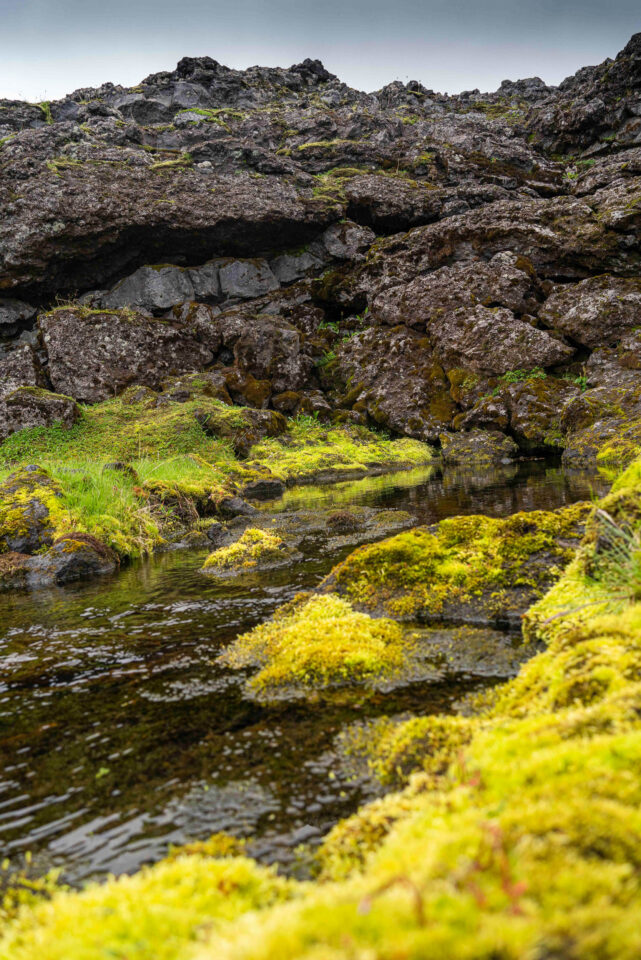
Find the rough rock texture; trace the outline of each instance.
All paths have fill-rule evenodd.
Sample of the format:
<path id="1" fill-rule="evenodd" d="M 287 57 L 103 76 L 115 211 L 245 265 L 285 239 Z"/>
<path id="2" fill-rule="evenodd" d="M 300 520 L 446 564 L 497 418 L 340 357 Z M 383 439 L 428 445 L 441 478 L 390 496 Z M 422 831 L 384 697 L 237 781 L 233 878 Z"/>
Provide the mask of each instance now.
<path id="1" fill-rule="evenodd" d="M 134 385 L 156 387 L 174 377 L 173 398 L 190 394 L 182 379 L 193 372 L 206 377 L 213 397 L 255 408 L 384 426 L 392 432 L 438 443 L 442 433 L 488 429 L 508 434 L 525 453 L 572 446 L 573 437 L 599 423 L 623 423 L 638 416 L 641 368 L 624 342 L 641 324 L 641 110 L 641 38 L 638 33 L 614 60 L 584 68 L 555 88 L 539 80 L 505 81 L 495 93 L 438 94 L 416 82 L 394 82 L 370 95 L 350 89 L 315 60 L 282 68 L 230 69 L 207 57 L 182 59 L 174 71 L 154 74 L 132 89 L 106 84 L 46 105 L 0 101 L 0 394 L 25 386 L 52 389 L 82 402 L 94 402 Z M 42 311 L 66 300 L 68 305 L 40 314 L 38 339 L 33 329 L 36 302 Z M 5 433 L 29 422 L 5 417 Z"/>
<path id="2" fill-rule="evenodd" d="M 57 540 L 45 554 L 35 557 L 30 557 L 24 564 L 26 586 L 30 588 L 52 585 L 59 585 L 85 579 L 90 579 L 114 572 L 118 566 L 118 560 L 115 553 L 90 535 L 79 533 L 71 533 Z"/>
<path id="3" fill-rule="evenodd" d="M 0 442 L 18 431 L 38 427 L 52 427 L 55 423 L 68 429 L 76 423 L 80 415 L 80 411 L 76 403 L 69 397 L 35 387 L 19 387 L 0 401 Z"/>
<path id="4" fill-rule="evenodd" d="M 631 328 L 641 325 L 641 280 L 616 278 L 608 275 L 588 279 L 575 285 L 559 286 L 555 288 L 541 309 L 540 319 L 582 345 L 591 348 L 616 343 Z"/>
<path id="5" fill-rule="evenodd" d="M 213 359 L 211 351 L 197 340 L 191 329 L 186 324 L 155 320 L 130 312 L 112 313 L 71 309 L 60 309 L 39 317 L 39 325 L 49 360 L 48 373 L 54 388 L 84 402 L 95 402 L 106 399 L 134 383 L 156 388 L 167 375 L 200 369 Z"/>
<path id="6" fill-rule="evenodd" d="M 34 351 L 28 344 L 18 347 L 0 359 L 0 401 L 4 399 L 15 390 L 24 386 L 41 386 L 44 382 Z"/>
<path id="7" fill-rule="evenodd" d="M 444 463 L 476 468 L 496 464 L 510 463 L 518 454 L 518 447 L 512 439 L 498 432 L 473 430 L 468 433 L 463 432 L 456 434 L 442 434 L 440 438 L 443 458 Z"/>

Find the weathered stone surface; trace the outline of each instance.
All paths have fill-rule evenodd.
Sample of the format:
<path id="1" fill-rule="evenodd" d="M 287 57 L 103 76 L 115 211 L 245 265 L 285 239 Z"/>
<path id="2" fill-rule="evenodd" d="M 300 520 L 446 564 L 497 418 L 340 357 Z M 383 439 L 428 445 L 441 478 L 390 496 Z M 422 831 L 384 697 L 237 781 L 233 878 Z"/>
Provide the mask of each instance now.
<path id="1" fill-rule="evenodd" d="M 543 322 L 569 336 L 576 342 L 590 348 L 609 345 L 618 341 L 630 329 L 641 325 L 641 279 L 624 279 L 605 275 L 588 279 L 576 284 L 556 286 L 542 307 L 539 316 Z"/>
<path id="2" fill-rule="evenodd" d="M 449 393 L 449 383 L 427 340 L 404 326 L 382 334 L 380 328 L 374 328 L 348 341 L 341 350 L 338 361 L 341 380 L 347 385 L 353 408 L 357 411 L 365 410 L 373 422 L 399 433 L 430 442 L 437 442 L 441 432 L 449 427 L 456 408 Z"/>
<path id="3" fill-rule="evenodd" d="M 570 360 L 575 350 L 545 332 L 518 318 L 509 310 L 500 307 L 488 308 L 477 304 L 473 309 L 460 309 L 432 322 L 429 337 L 440 360 L 445 368 L 462 367 L 487 375 L 500 375 L 519 368 L 549 367 Z"/>
<path id="4" fill-rule="evenodd" d="M 284 69 L 232 70 L 208 58 L 184 58 L 174 70 L 152 75 L 131 89 L 106 84 L 43 107 L 5 100 L 0 111 L 0 339 L 0 396 L 21 388 L 51 387 L 84 402 L 96 402 L 130 387 L 165 390 L 161 396 L 146 396 L 150 405 L 203 397 L 289 413 L 314 412 L 324 419 L 375 424 L 431 442 L 458 429 L 505 431 L 526 451 L 546 451 L 596 424 L 639 416 L 639 366 L 634 337 L 641 300 L 641 118 L 639 110 L 641 37 L 637 34 L 615 60 L 583 70 L 554 89 L 536 78 L 504 82 L 496 93 L 437 94 L 416 83 L 393 82 L 372 95 L 352 90 L 312 60 Z M 34 304 L 64 302 L 78 296 L 80 307 L 53 310 L 40 320 L 41 341 L 12 351 L 6 337 L 29 336 Z M 202 373 L 207 387 L 195 386 L 194 372 Z M 8 400 L 0 400 L 5 432 Z M 55 400 L 40 419 L 49 423 Z"/>
<path id="5" fill-rule="evenodd" d="M 34 351 L 28 344 L 16 348 L 0 359 L 0 400 L 2 400 L 15 390 L 23 386 L 42 386 L 44 382 Z"/>
<path id="6" fill-rule="evenodd" d="M 348 221 L 344 222 L 335 224 L 328 228 L 323 235 L 322 240 L 323 245 L 331 257 L 340 260 L 348 260 L 352 262 L 358 262 L 377 237 L 373 230 Z"/>
<path id="7" fill-rule="evenodd" d="M 475 260 L 453 264 L 418 277 L 407 284 L 391 287 L 373 301 L 372 313 L 383 322 L 392 325 L 402 324 L 430 331 L 434 323 L 441 321 L 444 316 L 462 309 L 473 310 L 477 305 L 488 308 L 503 307 L 517 314 L 535 314 L 542 295 L 531 263 L 524 257 L 508 251 L 494 255 L 489 261 Z"/>
<path id="8" fill-rule="evenodd" d="M 51 392 L 37 387 L 20 387 L 0 400 L 0 443 L 15 432 L 36 427 L 50 427 L 56 424 L 68 429 L 76 423 L 80 416 L 80 411 L 74 400 L 69 397 Z"/>
<path id="9" fill-rule="evenodd" d="M 40 316 L 39 323 L 49 360 L 48 372 L 55 389 L 84 402 L 96 402 L 116 394 L 133 383 L 156 388 L 168 375 L 200 369 L 213 361 L 212 351 L 197 341 L 189 327 L 182 323 L 156 320 L 141 315 L 124 312 L 90 312 L 79 309 L 62 309 Z"/>
<path id="10" fill-rule="evenodd" d="M 35 588 L 53 585 L 61 585 L 79 580 L 90 579 L 115 572 L 119 565 L 117 555 L 93 536 L 82 533 L 71 533 L 56 541 L 45 554 L 35 557 L 30 557 L 25 564 L 26 584 L 29 588 Z"/>
<path id="11" fill-rule="evenodd" d="M 443 210 L 444 202 L 442 191 L 433 187 L 413 180 L 409 182 L 397 177 L 368 174 L 350 179 L 345 187 L 345 195 L 348 203 L 347 210 L 349 216 L 383 233 L 390 233 L 436 220 Z"/>
<path id="12" fill-rule="evenodd" d="M 27 322 L 33 319 L 37 313 L 36 308 L 27 303 L 17 300 L 9 298 L 0 298 L 0 337 L 8 337 L 12 336 Z"/>
<path id="13" fill-rule="evenodd" d="M 258 259 L 243 261 L 233 261 L 221 264 L 219 268 L 220 285 L 223 295 L 230 297 L 238 297 L 246 299 L 256 298 L 278 288 L 279 284 L 266 261 Z"/>
<path id="14" fill-rule="evenodd" d="M 519 452 L 516 443 L 504 434 L 491 431 L 473 430 L 467 433 L 449 434 L 442 434 L 440 438 L 443 461 L 447 464 L 452 464 L 477 467 L 508 463 L 517 457 Z"/>
<path id="15" fill-rule="evenodd" d="M 270 269 L 280 283 L 289 283 L 319 272 L 329 261 L 329 254 L 321 243 L 317 243 L 300 252 L 282 254 L 269 262 Z"/>
<path id="16" fill-rule="evenodd" d="M 195 300 L 194 285 L 189 271 L 170 265 L 161 265 L 157 266 L 144 266 L 122 281 L 109 293 L 102 298 L 102 306 L 107 309 L 116 309 L 129 308 L 154 314 L 160 314 L 178 303 Z M 219 287 L 216 281 L 216 292 Z"/>
<path id="17" fill-rule="evenodd" d="M 285 489 L 285 484 L 277 478 L 266 478 L 253 481 L 245 485 L 242 490 L 243 497 L 252 500 L 269 500 L 281 497 Z"/>
<path id="18" fill-rule="evenodd" d="M 500 382 L 491 395 L 482 396 L 472 408 L 455 419 L 456 429 L 468 429 L 475 428 L 508 431 L 523 450 L 533 452 L 563 447 L 564 441 L 561 413 L 565 405 L 580 394 L 580 388 L 569 380 L 533 374 L 515 382 Z"/>

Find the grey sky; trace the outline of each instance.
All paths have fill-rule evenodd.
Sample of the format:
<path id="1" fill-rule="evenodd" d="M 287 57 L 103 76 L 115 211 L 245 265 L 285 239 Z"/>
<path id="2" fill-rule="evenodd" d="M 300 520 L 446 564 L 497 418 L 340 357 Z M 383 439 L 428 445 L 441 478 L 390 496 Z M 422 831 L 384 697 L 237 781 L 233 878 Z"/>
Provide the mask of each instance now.
<path id="1" fill-rule="evenodd" d="M 319 58 L 348 84 L 371 91 L 394 79 L 416 79 L 432 89 L 451 92 L 474 88 L 494 90 L 502 80 L 538 75 L 555 84 L 581 66 L 597 63 L 617 53 L 641 26 L 640 0 L 401 0 L 0 0 L 0 96 L 37 100 L 58 98 L 80 86 L 96 86 L 107 80 L 132 86 L 153 71 L 172 69 L 183 55 L 208 55 L 238 69 L 255 64 L 287 66 L 306 57 Z"/>

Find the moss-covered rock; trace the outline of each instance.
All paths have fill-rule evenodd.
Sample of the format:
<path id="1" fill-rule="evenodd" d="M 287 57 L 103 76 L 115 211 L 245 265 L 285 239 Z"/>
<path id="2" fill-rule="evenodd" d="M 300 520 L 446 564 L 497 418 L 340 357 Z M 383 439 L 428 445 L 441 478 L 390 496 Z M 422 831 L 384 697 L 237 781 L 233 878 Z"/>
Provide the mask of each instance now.
<path id="1" fill-rule="evenodd" d="M 227 546 L 220 547 L 209 555 L 202 569 L 203 574 L 225 575 L 281 566 L 293 561 L 299 555 L 278 536 L 256 528 L 248 528 L 237 541 Z"/>
<path id="2" fill-rule="evenodd" d="M 440 438 L 443 461 L 447 464 L 454 464 L 479 468 L 488 467 L 498 463 L 505 463 L 514 460 L 518 455 L 518 448 L 515 442 L 504 434 L 494 431 L 473 430 L 456 434 L 441 434 Z"/>
<path id="3" fill-rule="evenodd" d="M 260 699 L 300 696 L 316 697 L 320 692 L 334 688 L 361 686 L 370 688 L 400 677 L 412 668 L 413 645 L 396 623 L 387 619 L 376 619 L 354 610 L 346 600 L 334 596 L 310 597 L 303 595 L 277 612 L 271 622 L 259 626 L 237 638 L 221 658 L 221 662 L 233 668 L 260 667 L 247 683 L 248 693 Z"/>
<path id="4" fill-rule="evenodd" d="M 53 542 L 55 531 L 55 516 L 61 512 L 60 500 L 62 491 L 60 487 L 44 469 L 35 465 L 29 465 L 11 474 L 0 487 L 0 552 L 9 551 L 26 554 L 32 554 Z"/>
<path id="5" fill-rule="evenodd" d="M 368 609 L 381 609 L 397 617 L 465 623 L 492 623 L 517 625 L 526 608 L 551 585 L 572 557 L 590 508 L 587 504 L 576 504 L 553 512 L 536 511 L 516 514 L 506 519 L 471 516 L 450 518 L 431 528 L 416 528 L 380 543 L 358 549 L 334 569 L 324 583 L 325 590 L 335 590 Z"/>

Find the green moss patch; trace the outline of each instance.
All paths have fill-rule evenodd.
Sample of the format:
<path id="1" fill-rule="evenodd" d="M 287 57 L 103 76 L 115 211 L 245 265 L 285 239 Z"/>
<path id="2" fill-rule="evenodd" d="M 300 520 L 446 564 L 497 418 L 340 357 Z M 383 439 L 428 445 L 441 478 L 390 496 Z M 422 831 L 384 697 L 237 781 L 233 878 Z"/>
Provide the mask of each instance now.
<path id="1" fill-rule="evenodd" d="M 293 552 L 280 537 L 256 528 L 250 528 L 245 530 L 240 539 L 231 545 L 222 547 L 212 552 L 207 558 L 203 567 L 203 572 L 211 574 L 221 574 L 251 570 L 260 567 L 281 565 L 291 558 Z"/>
<path id="2" fill-rule="evenodd" d="M 381 608 L 394 616 L 413 619 L 440 619 L 458 622 L 508 622 L 516 617 L 557 578 L 564 566 L 571 560 L 590 507 L 585 504 L 577 504 L 554 512 L 537 511 L 516 514 L 506 519 L 471 516 L 450 518 L 431 528 L 416 528 L 380 543 L 360 548 L 335 569 L 326 582 L 326 589 L 336 589 L 353 601 L 369 609 Z"/>
<path id="3" fill-rule="evenodd" d="M 311 417 L 301 416 L 292 421 L 287 439 L 267 439 L 253 447 L 251 464 L 266 466 L 278 477 L 286 481 L 307 480 L 326 473 L 344 475 L 344 479 L 371 471 L 416 466 L 429 463 L 437 459 L 433 448 L 423 443 L 409 439 L 390 440 L 363 427 L 347 426 L 327 426 Z"/>
<path id="4" fill-rule="evenodd" d="M 198 855 L 174 857 L 154 869 L 144 869 L 133 877 L 125 876 L 102 885 L 92 884 L 81 893 L 60 891 L 49 901 L 42 900 L 29 914 L 21 913 L 0 941 L 0 959 L 15 960 L 95 960 L 100 957 L 122 960 L 166 960 L 191 955 L 217 925 L 236 918 L 242 913 L 288 897 L 291 885 L 271 871 L 242 858 L 218 860 Z"/>
<path id="5" fill-rule="evenodd" d="M 301 598 L 281 609 L 271 622 L 258 626 L 248 633 L 238 637 L 221 658 L 221 662 L 233 668 L 260 667 L 259 671 L 248 681 L 247 688 L 250 694 L 265 699 L 287 695 L 315 695 L 324 689 L 357 685 L 373 686 L 399 677 L 407 671 L 413 645 L 406 640 L 400 627 L 390 620 L 376 619 L 354 610 L 346 600 L 334 596 Z"/>

